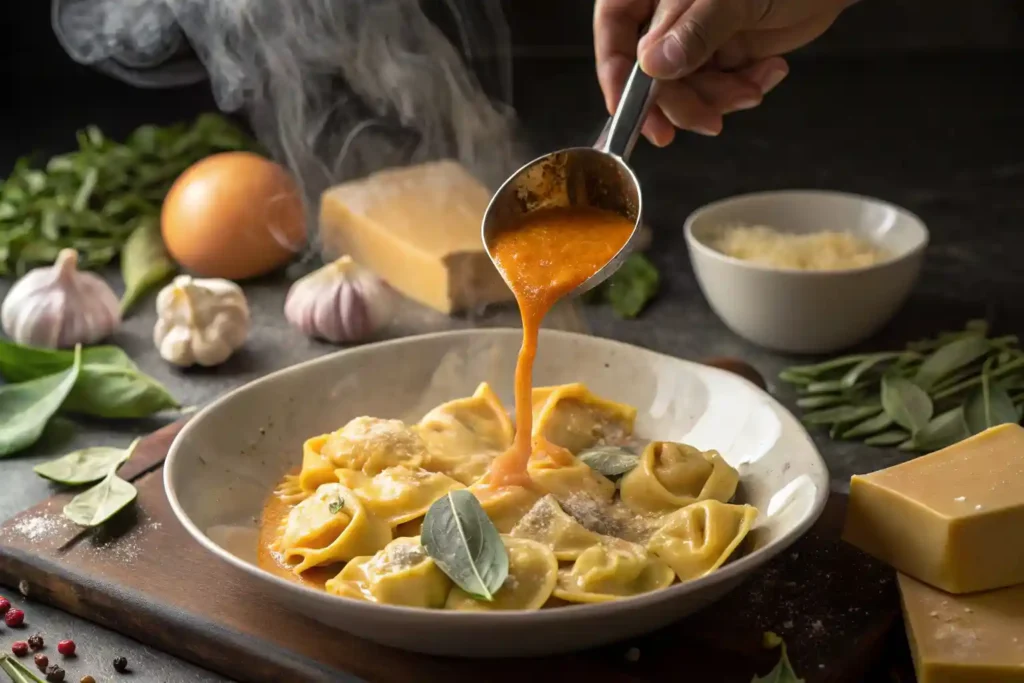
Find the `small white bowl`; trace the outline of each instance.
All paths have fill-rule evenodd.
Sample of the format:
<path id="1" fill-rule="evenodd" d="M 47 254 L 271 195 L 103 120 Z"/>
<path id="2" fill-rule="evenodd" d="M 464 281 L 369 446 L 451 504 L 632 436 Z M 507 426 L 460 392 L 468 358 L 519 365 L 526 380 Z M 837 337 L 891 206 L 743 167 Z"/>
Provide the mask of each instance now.
<path id="1" fill-rule="evenodd" d="M 922 220 L 906 210 L 882 200 L 840 192 L 791 190 L 746 194 L 711 203 L 690 214 L 685 224 L 685 235 L 695 276 L 712 309 L 733 332 L 756 344 L 772 350 L 795 353 L 831 353 L 862 341 L 883 327 L 903 305 L 919 275 L 929 234 Z M 843 231 L 853 233 L 890 252 L 891 258 L 871 266 L 833 271 L 810 271 L 776 268 L 729 257 L 708 244 L 721 229 L 736 224 L 770 226 L 783 232 L 804 233 L 823 231 Z"/>

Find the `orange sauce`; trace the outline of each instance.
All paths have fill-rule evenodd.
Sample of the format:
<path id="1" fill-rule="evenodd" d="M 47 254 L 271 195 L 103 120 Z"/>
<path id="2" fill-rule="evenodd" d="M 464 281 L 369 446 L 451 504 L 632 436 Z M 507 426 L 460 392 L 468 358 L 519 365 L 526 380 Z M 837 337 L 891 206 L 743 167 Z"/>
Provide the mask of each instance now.
<path id="1" fill-rule="evenodd" d="M 615 213 L 591 207 L 561 207 L 540 210 L 526 216 L 522 223 L 497 235 L 490 246 L 500 271 L 515 295 L 521 314 L 523 329 L 523 342 L 518 358 L 515 377 L 515 401 L 516 433 L 512 447 L 493 461 L 487 480 L 490 487 L 531 485 L 527 467 L 531 453 L 532 411 L 532 375 L 540 324 L 553 305 L 597 272 L 625 245 L 634 228 L 634 223 Z"/>
<path id="2" fill-rule="evenodd" d="M 326 582 L 337 574 L 341 569 L 340 565 L 310 568 L 301 575 L 294 573 L 290 564 L 284 561 L 281 555 L 273 551 L 280 534 L 281 528 L 293 506 L 278 493 L 274 492 L 269 497 L 264 506 L 260 523 L 257 562 L 259 567 L 275 575 L 302 585 L 323 589 Z"/>

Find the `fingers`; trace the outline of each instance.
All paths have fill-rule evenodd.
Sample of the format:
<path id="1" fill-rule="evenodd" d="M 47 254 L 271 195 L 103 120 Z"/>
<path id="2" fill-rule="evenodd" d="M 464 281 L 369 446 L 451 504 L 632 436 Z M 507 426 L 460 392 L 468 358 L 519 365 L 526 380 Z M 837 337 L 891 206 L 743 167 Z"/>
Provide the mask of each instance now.
<path id="1" fill-rule="evenodd" d="M 650 16 L 653 9 L 654 0 L 596 0 L 593 20 L 595 49 L 598 78 L 609 112 L 613 111 L 621 94 L 622 87 L 635 59 L 640 24 Z"/>
<path id="2" fill-rule="evenodd" d="M 841 12 L 841 8 L 835 8 L 825 12 L 821 12 L 801 21 L 783 28 L 760 29 L 740 32 L 720 47 L 714 58 L 715 65 L 722 69 L 734 69 L 749 62 L 770 56 L 784 54 L 810 43 L 824 33 L 834 22 Z"/>
<path id="3" fill-rule="evenodd" d="M 747 2 L 715 0 L 664 0 L 659 4 L 650 30 L 641 40 L 637 48 L 641 66 L 650 76 L 663 79 L 675 79 L 694 72 L 709 60 L 718 48 L 738 32 L 753 27 L 759 18 L 755 6 L 760 6 L 765 0 Z"/>

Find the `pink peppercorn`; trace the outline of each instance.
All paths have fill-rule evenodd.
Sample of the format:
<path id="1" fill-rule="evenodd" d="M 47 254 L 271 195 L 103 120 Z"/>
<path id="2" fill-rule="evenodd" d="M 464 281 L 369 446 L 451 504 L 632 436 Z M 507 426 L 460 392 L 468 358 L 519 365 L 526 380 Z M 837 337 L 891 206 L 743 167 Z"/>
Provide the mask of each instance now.
<path id="1" fill-rule="evenodd" d="M 6 613 L 11 607 L 11 603 L 5 597 L 0 597 L 0 614 Z"/>
<path id="2" fill-rule="evenodd" d="M 4 615 L 4 621 L 8 627 L 18 627 L 22 625 L 24 621 L 24 612 L 19 609 L 9 609 Z"/>
<path id="3" fill-rule="evenodd" d="M 21 657 L 27 655 L 29 650 L 29 644 L 25 641 L 17 641 L 12 644 L 12 651 L 16 656 Z"/>
<path id="4" fill-rule="evenodd" d="M 71 657 L 75 655 L 76 649 L 76 645 L 73 640 L 67 639 L 59 642 L 57 646 L 58 652 L 65 657 Z"/>

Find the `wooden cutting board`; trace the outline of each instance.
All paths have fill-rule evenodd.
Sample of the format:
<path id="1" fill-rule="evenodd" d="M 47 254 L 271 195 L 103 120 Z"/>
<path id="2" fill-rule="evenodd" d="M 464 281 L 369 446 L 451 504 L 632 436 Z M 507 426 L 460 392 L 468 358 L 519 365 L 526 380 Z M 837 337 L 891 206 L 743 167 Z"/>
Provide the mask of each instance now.
<path id="1" fill-rule="evenodd" d="M 148 436 L 121 473 L 139 488 L 138 502 L 100 531 L 84 531 L 63 520 L 60 513 L 70 494 L 57 495 L 0 526 L 0 582 L 13 588 L 26 581 L 30 598 L 50 604 L 237 680 L 261 682 L 369 681 L 373 683 L 405 683 L 427 681 L 517 683 L 539 676 L 625 683 L 689 680 L 704 683 L 749 683 L 754 674 L 764 674 L 777 662 L 778 652 L 762 649 L 762 633 L 769 629 L 785 637 L 796 671 L 810 683 L 855 683 L 861 680 L 899 618 L 898 596 L 891 571 L 837 540 L 846 498 L 834 495 L 820 521 L 808 534 L 738 589 L 706 610 L 649 636 L 592 651 L 541 659 L 515 659 L 487 662 L 427 656 L 390 649 L 320 625 L 278 603 L 258 582 L 208 553 L 187 534 L 171 512 L 162 485 L 162 462 L 180 423 Z"/>

